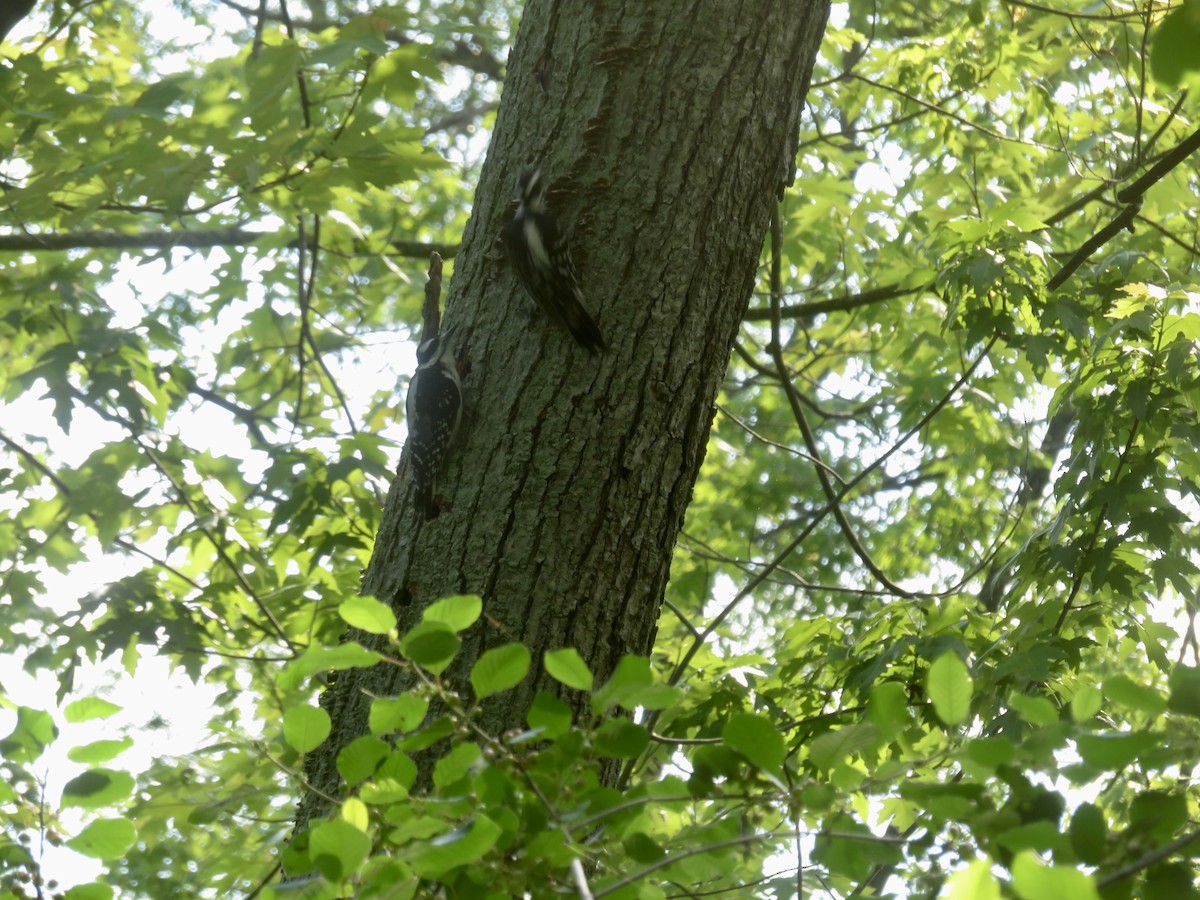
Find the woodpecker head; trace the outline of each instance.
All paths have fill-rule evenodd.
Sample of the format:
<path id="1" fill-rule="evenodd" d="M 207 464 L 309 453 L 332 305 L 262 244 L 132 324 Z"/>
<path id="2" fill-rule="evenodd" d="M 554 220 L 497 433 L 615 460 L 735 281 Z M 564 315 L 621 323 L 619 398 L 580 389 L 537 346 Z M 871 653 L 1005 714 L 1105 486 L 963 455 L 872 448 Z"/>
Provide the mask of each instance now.
<path id="1" fill-rule="evenodd" d="M 457 325 L 451 325 L 440 333 L 421 342 L 416 350 L 418 368 L 425 368 L 438 365 L 447 360 L 453 365 L 453 334 Z"/>
<path id="2" fill-rule="evenodd" d="M 542 179 L 542 173 L 540 167 L 524 170 L 518 180 L 517 192 L 520 203 L 529 209 L 540 212 L 544 210 L 545 193 L 546 187 Z"/>

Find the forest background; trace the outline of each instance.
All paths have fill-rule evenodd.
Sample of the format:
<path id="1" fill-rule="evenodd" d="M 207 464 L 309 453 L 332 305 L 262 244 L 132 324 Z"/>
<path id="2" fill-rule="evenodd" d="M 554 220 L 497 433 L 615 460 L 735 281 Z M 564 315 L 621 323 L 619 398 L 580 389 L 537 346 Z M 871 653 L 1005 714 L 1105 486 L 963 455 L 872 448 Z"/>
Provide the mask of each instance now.
<path id="1" fill-rule="evenodd" d="M 729 258 L 758 258 L 752 285 L 721 302 L 741 328 L 702 347 L 690 319 L 639 327 L 657 284 L 615 281 L 604 254 L 643 235 L 639 210 L 672 203 L 681 228 L 706 221 L 706 199 L 597 155 L 579 162 L 512 113 L 508 140 L 489 142 L 511 85 L 555 80 L 513 41 L 584 34 L 596 23 L 564 4 L 430 1 L 372 9 L 344 3 L 45 2 L 13 26 L 0 61 L 0 597 L 5 679 L 0 696 L 0 886 L 19 897 L 743 896 L 1186 897 L 1196 894 L 1200 795 L 1191 780 L 1200 742 L 1200 533 L 1197 82 L 1198 3 L 841 3 L 831 7 L 781 182 L 747 193 L 771 221 L 724 232 Z M 563 388 L 541 399 L 539 446 L 561 466 L 527 471 L 560 489 L 554 537 L 586 545 L 585 513 L 611 501 L 593 479 L 555 480 L 598 419 L 572 419 L 576 385 L 601 372 L 613 398 L 646 376 L 659 349 L 721 384 L 702 417 L 695 478 L 662 486 L 639 467 L 669 449 L 674 423 L 651 418 L 620 477 L 684 516 L 677 537 L 628 514 L 626 540 L 671 571 L 665 589 L 636 591 L 638 636 L 622 631 L 613 558 L 570 559 L 567 573 L 613 609 L 612 622 L 578 616 L 555 632 L 500 614 L 487 590 L 433 590 L 437 577 L 385 592 L 387 559 L 372 561 L 377 535 L 421 560 L 498 511 L 463 493 L 498 426 L 468 400 L 467 437 L 446 473 L 449 510 L 411 536 L 402 461 L 404 397 L 433 252 L 443 257 L 447 317 L 472 319 L 470 393 L 528 371 Z M 491 244 L 521 167 L 537 156 L 555 181 L 550 201 L 567 216 L 589 301 L 614 351 L 593 361 L 535 319 Z M 164 753 L 159 735 L 180 712 L 114 704 L 167 677 L 190 681 L 209 717 Z M 357 719 L 328 699 L 380 660 L 406 687 L 366 698 Z M 728 202 L 731 162 L 700 157 L 691 176 Z M 740 96 L 800 98 L 803 81 L 764 74 Z M 667 67 L 690 49 L 643 44 L 638 65 Z M 542 615 L 575 608 L 567 590 L 537 600 Z M 534 549 L 490 563 L 554 568 Z M 643 266 L 711 263 L 641 253 Z M 658 10 L 685 22 L 688 3 Z"/>

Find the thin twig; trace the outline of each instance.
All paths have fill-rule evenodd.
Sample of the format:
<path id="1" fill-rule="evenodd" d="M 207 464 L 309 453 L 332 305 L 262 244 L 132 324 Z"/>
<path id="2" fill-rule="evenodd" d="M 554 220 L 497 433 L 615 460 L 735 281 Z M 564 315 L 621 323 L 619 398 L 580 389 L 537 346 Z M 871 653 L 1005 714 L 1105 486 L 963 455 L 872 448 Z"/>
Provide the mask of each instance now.
<path id="1" fill-rule="evenodd" d="M 1194 830 L 1160 848 L 1148 852 L 1133 862 L 1119 868 L 1097 880 L 1096 887 L 1101 889 L 1131 876 L 1170 856 L 1200 838 L 1200 830 Z"/>
<path id="2" fill-rule="evenodd" d="M 259 5 L 257 13 L 255 17 L 254 36 L 250 58 L 256 60 L 259 56 L 264 43 L 264 34 L 267 15 L 267 8 L 268 0 L 259 0 Z"/>
<path id="3" fill-rule="evenodd" d="M 311 108 L 303 66 L 297 66 L 296 76 L 299 96 L 301 104 L 302 117 L 305 129 L 311 129 L 313 125 L 311 113 Z M 279 0 L 280 16 L 289 40 L 296 41 L 296 34 L 288 12 L 286 0 Z"/>
<path id="4" fill-rule="evenodd" d="M 1156 164 L 1132 183 L 1118 191 L 1116 198 L 1120 203 L 1131 203 L 1143 196 L 1146 190 L 1164 177 L 1200 147 L 1200 129 L 1198 129 L 1174 148 L 1163 155 Z"/>
<path id="5" fill-rule="evenodd" d="M 770 277 L 772 293 L 772 311 L 770 352 L 776 368 L 776 376 L 784 390 L 797 425 L 802 435 L 810 457 L 819 460 L 820 452 L 814 435 L 805 416 L 783 356 L 781 338 L 781 322 L 778 314 L 782 289 L 782 222 L 778 205 L 771 220 L 771 260 Z M 915 593 L 900 586 L 887 576 L 874 560 L 858 538 L 838 499 L 837 492 L 829 477 L 826 466 L 822 464 L 814 467 L 818 480 L 832 510 L 833 515 L 844 537 L 857 557 L 883 586 L 898 596 L 911 597 Z"/>
<path id="6" fill-rule="evenodd" d="M 767 840 L 776 835 L 755 833 L 686 849 L 658 860 L 628 874 L 595 893 L 597 899 L 611 894 L 626 886 L 633 884 L 654 872 L 687 858 Z"/>
<path id="7" fill-rule="evenodd" d="M 728 602 L 694 641 L 673 670 L 667 682 L 673 685 L 679 682 L 687 668 L 710 636 L 717 631 L 734 610 L 777 570 L 795 551 L 830 512 L 833 505 L 827 503 L 812 515 L 810 522 Z M 878 458 L 852 478 L 836 496 L 840 502 L 864 480 L 881 467 L 929 423 L 953 398 L 971 378 L 999 340 L 1000 335 L 994 335 L 946 393 L 931 409 Z M 625 766 L 618 781 L 618 786 L 626 784 L 637 763 L 637 759 L 630 759 Z M 645 728 L 652 732 L 663 711 L 657 710 L 648 717 Z"/>
<path id="8" fill-rule="evenodd" d="M 860 81 L 873 87 L 893 93 L 920 106 L 954 121 L 965 127 L 979 132 L 994 139 L 1039 149 L 1049 152 L 1056 152 L 1057 148 L 1038 142 L 1004 134 L 971 121 L 956 113 L 920 98 L 900 88 L 856 74 L 850 74 L 851 79 Z"/>

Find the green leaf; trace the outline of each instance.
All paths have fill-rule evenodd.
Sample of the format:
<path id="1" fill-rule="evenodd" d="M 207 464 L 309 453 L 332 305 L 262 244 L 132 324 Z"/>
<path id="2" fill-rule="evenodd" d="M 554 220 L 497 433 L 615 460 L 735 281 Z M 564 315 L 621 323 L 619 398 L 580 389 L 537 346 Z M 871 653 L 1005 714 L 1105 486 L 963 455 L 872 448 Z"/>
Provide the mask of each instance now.
<path id="1" fill-rule="evenodd" d="M 1091 803 L 1082 803 L 1072 815 L 1069 831 L 1072 848 L 1079 860 L 1089 865 L 1100 865 L 1104 861 L 1106 854 L 1107 824 L 1103 811 Z"/>
<path id="2" fill-rule="evenodd" d="M 134 101 L 134 106 L 140 110 L 164 113 L 170 106 L 188 95 L 182 78 L 175 75 L 150 84 Z"/>
<path id="3" fill-rule="evenodd" d="M 67 753 L 68 758 L 76 763 L 91 764 L 108 761 L 133 746 L 134 742 L 133 738 L 128 736 L 118 740 L 99 740 L 72 748 Z"/>
<path id="4" fill-rule="evenodd" d="M 1200 69 L 1200 60 L 1195 48 L 1200 45 L 1200 3 L 1195 0 L 1184 0 L 1183 4 L 1167 14 L 1152 33 L 1150 59 L 1152 73 L 1156 81 L 1168 86 L 1178 85 L 1189 72 Z"/>
<path id="5" fill-rule="evenodd" d="M 438 836 L 418 847 L 409 859 L 414 871 L 424 878 L 438 878 L 457 868 L 464 867 L 482 858 L 496 843 L 502 832 L 502 828 L 486 816 L 480 815 L 468 826 L 463 826 Z"/>
<path id="6" fill-rule="evenodd" d="M 423 610 L 422 621 L 432 623 L 439 623 L 446 626 L 455 632 L 463 631 L 478 620 L 482 612 L 482 599 L 476 595 L 457 595 L 441 599 Z"/>
<path id="7" fill-rule="evenodd" d="M 435 674 L 440 674 L 451 662 L 461 646 L 461 642 L 453 630 L 443 622 L 435 620 L 428 620 L 420 623 L 404 635 L 400 642 L 400 651 L 403 656 Z"/>
<path id="8" fill-rule="evenodd" d="M 106 860 L 117 859 L 123 856 L 137 839 L 137 831 L 133 822 L 125 818 L 95 820 L 88 824 L 79 835 L 66 841 L 66 845 L 82 855 L 97 859 Z"/>
<path id="9" fill-rule="evenodd" d="M 288 744 L 301 753 L 306 753 L 321 745 L 331 731 L 331 722 L 328 713 L 323 709 L 306 705 L 289 707 L 284 714 L 283 729 L 284 737 Z"/>
<path id="10" fill-rule="evenodd" d="M 342 619 L 351 626 L 372 634 L 386 634 L 396 627 L 396 616 L 388 606 L 373 597 L 358 596 L 347 599 L 339 605 L 338 612 Z"/>
<path id="11" fill-rule="evenodd" d="M 295 78 L 301 64 L 301 56 L 299 48 L 293 41 L 280 44 L 264 44 L 259 52 L 249 59 L 246 66 L 249 91 L 249 110 L 258 113 L 255 117 L 257 127 L 265 132 L 271 130 L 275 122 L 275 116 L 267 117 L 261 115 L 264 109 L 278 113 L 284 101 L 281 95 L 295 85 Z"/>
<path id="12" fill-rule="evenodd" d="M 1143 900 L 1182 900 L 1182 898 L 1195 898 L 1197 894 L 1194 884 L 1194 872 L 1191 864 L 1181 861 L 1170 861 L 1151 866 L 1146 873 L 1144 887 Z"/>
<path id="13" fill-rule="evenodd" d="M 396 741 L 396 746 L 400 749 L 415 752 L 431 746 L 438 741 L 454 733 L 455 726 L 452 720 L 447 716 L 439 716 L 425 723 L 422 728 Z"/>
<path id="14" fill-rule="evenodd" d="M 883 737 L 892 738 L 910 724 L 911 720 L 908 710 L 908 699 L 903 685 L 892 680 L 872 685 L 867 706 L 867 717 Z"/>
<path id="15" fill-rule="evenodd" d="M 408 755 L 402 751 L 397 750 L 392 752 L 380 767 L 377 773 L 379 779 L 392 779 L 407 789 L 412 787 L 418 775 L 416 765 Z"/>
<path id="16" fill-rule="evenodd" d="M 109 806 L 130 796 L 134 788 L 134 778 L 130 773 L 118 770 L 94 769 L 83 773 L 67 782 L 63 790 L 63 807 L 76 806 L 86 809 L 94 809 Z"/>
<path id="17" fill-rule="evenodd" d="M 936 713 L 943 723 L 950 725 L 958 725 L 965 721 L 969 713 L 972 696 L 973 684 L 969 671 L 958 655 L 951 651 L 946 651 L 930 666 L 926 682 L 926 688 Z"/>
<path id="18" fill-rule="evenodd" d="M 370 813 L 365 803 L 357 797 L 351 797 L 343 801 L 340 813 L 342 819 L 361 831 L 365 833 L 369 830 L 370 820 Z"/>
<path id="19" fill-rule="evenodd" d="M 819 768 L 827 771 L 848 757 L 874 745 L 879 737 L 878 729 L 871 723 L 858 723 L 825 733 L 813 740 L 809 746 L 809 759 Z"/>
<path id="20" fill-rule="evenodd" d="M 63 896 L 63 900 L 112 900 L 113 894 L 112 888 L 106 884 L 95 882 L 86 884 L 76 885 L 67 890 Z"/>
<path id="21" fill-rule="evenodd" d="M 380 654 L 368 650 L 357 643 L 346 643 L 331 647 L 310 647 L 296 659 L 287 664 L 280 673 L 277 680 L 281 689 L 288 691 L 295 690 L 309 677 L 318 673 L 372 665 L 382 660 Z"/>
<path id="22" fill-rule="evenodd" d="M 645 728 L 622 717 L 607 719 L 594 736 L 596 752 L 600 757 L 634 758 L 640 755 L 648 746 L 649 736 Z"/>
<path id="23" fill-rule="evenodd" d="M 1017 749 L 1012 742 L 1004 738 L 996 737 L 984 737 L 971 740 L 965 749 L 969 758 L 975 762 L 994 770 L 1000 766 L 1012 763 L 1016 756 Z"/>
<path id="24" fill-rule="evenodd" d="M 381 762 L 389 756 L 391 750 L 384 741 L 372 735 L 363 735 L 352 741 L 338 752 L 336 762 L 338 771 L 347 784 L 353 785 L 372 776 Z"/>
<path id="25" fill-rule="evenodd" d="M 77 700 L 67 705 L 63 711 L 66 722 L 75 723 L 97 719 L 107 718 L 120 711 L 122 707 L 103 699 L 94 697 L 90 697 Z"/>
<path id="26" fill-rule="evenodd" d="M 980 807 L 984 797 L 983 785 L 966 783 L 946 783 L 907 781 L 899 785 L 900 795 L 935 816 L 947 820 L 964 818 Z"/>
<path id="27" fill-rule="evenodd" d="M 1166 705 L 1170 710 L 1195 717 L 1200 717 L 1200 668 L 1178 665 L 1171 672 L 1169 678 L 1170 695 Z"/>
<path id="28" fill-rule="evenodd" d="M 723 727 L 722 737 L 725 744 L 739 753 L 757 768 L 776 777 L 782 776 L 782 766 L 786 753 L 786 745 L 775 724 L 769 719 L 760 715 L 740 713 L 730 717 Z"/>
<path id="29" fill-rule="evenodd" d="M 1095 716 L 1101 709 L 1103 698 L 1101 690 L 1091 685 L 1081 685 L 1071 699 L 1070 706 L 1072 718 L 1075 722 L 1086 722 Z"/>
<path id="30" fill-rule="evenodd" d="M 531 728 L 540 730 L 546 738 L 553 740 L 565 734 L 571 729 L 572 715 L 570 707 L 560 699 L 544 691 L 539 691 L 535 696 L 527 717 L 527 722 Z"/>
<path id="31" fill-rule="evenodd" d="M 1073 900 L 1100 900 L 1094 881 L 1091 877 L 1074 868 L 1044 865 L 1032 850 L 1023 850 L 1016 856 L 1011 867 L 1013 878 L 1013 888 L 1022 900 L 1062 900 L 1067 897 Z"/>
<path id="32" fill-rule="evenodd" d="M 638 698 L 643 691 L 651 686 L 653 679 L 648 658 L 636 656 L 624 656 L 619 661 L 612 675 L 607 682 L 595 691 L 592 700 L 593 711 L 599 714 L 615 706 L 620 706 L 631 710 L 638 705 Z"/>
<path id="33" fill-rule="evenodd" d="M 1111 701 L 1127 708 L 1136 710 L 1152 715 L 1157 715 L 1168 708 L 1168 701 L 1156 690 L 1148 685 L 1138 684 L 1123 675 L 1117 675 L 1106 680 L 1103 685 L 1103 694 Z"/>
<path id="34" fill-rule="evenodd" d="M 1138 758 L 1142 754 L 1158 745 L 1158 737 L 1147 733 L 1128 734 L 1106 733 L 1107 734 L 1080 735 L 1076 741 L 1078 750 L 1085 763 L 1098 769 L 1115 771 L 1122 769 Z"/>
<path id="35" fill-rule="evenodd" d="M 370 853 L 371 839 L 367 834 L 344 819 L 329 819 L 321 822 L 312 829 L 309 844 L 309 856 L 328 880 L 338 883 L 356 871 Z"/>
<path id="36" fill-rule="evenodd" d="M 527 648 L 519 643 L 512 643 L 486 651 L 480 656 L 471 670 L 470 680 L 477 696 L 482 699 L 515 686 L 521 682 L 529 671 L 531 657 Z"/>
<path id="37" fill-rule="evenodd" d="M 592 700 L 592 711 L 599 715 L 614 707 L 621 707 L 627 710 L 639 709 L 663 709 L 678 703 L 682 691 L 668 684 L 655 684 L 649 658 L 629 655 L 620 659 L 613 674 L 604 685 L 595 691 Z"/>
<path id="38" fill-rule="evenodd" d="M 0 756 L 14 763 L 27 763 L 36 760 L 58 734 L 58 729 L 49 713 L 20 705 L 17 709 L 17 721 L 13 731 L 6 737 L 0 740 Z"/>
<path id="39" fill-rule="evenodd" d="M 562 684 L 577 690 L 591 691 L 594 681 L 594 676 L 575 648 L 564 648 L 547 652 L 544 657 L 545 671 Z"/>
<path id="40" fill-rule="evenodd" d="M 622 841 L 622 846 L 628 856 L 636 862 L 642 864 L 653 863 L 665 857 L 666 852 L 661 845 L 648 835 L 643 832 L 634 832 L 625 837 Z"/>
<path id="41" fill-rule="evenodd" d="M 828 816 L 826 820 L 827 833 L 817 834 L 812 855 L 813 860 L 827 866 L 831 874 L 859 881 L 868 878 L 877 865 L 895 865 L 901 860 L 901 850 L 896 844 L 879 840 L 864 826 L 846 814 Z"/>
<path id="42" fill-rule="evenodd" d="M 998 881 L 992 871 L 992 865 L 990 860 L 973 860 L 965 869 L 959 870 L 950 875 L 944 900 L 1001 900 L 1003 895 Z"/>
<path id="43" fill-rule="evenodd" d="M 1188 818 L 1188 801 L 1184 794 L 1158 790 L 1149 790 L 1139 794 L 1130 802 L 1128 815 L 1131 830 L 1148 834 L 1155 841 L 1167 841 L 1184 825 Z"/>
<path id="44" fill-rule="evenodd" d="M 421 724 L 428 710 L 429 700 L 414 694 L 404 694 L 394 698 L 377 698 L 372 701 L 369 716 L 369 728 L 373 734 L 383 735 L 395 732 L 411 732 Z"/>
<path id="45" fill-rule="evenodd" d="M 1060 720 L 1059 712 L 1055 705 L 1045 697 L 1035 696 L 1013 691 L 1008 698 L 1008 705 L 1025 721 L 1031 724 L 1041 726 L 1050 725 Z"/>
<path id="46" fill-rule="evenodd" d="M 467 742 L 456 746 L 438 760 L 434 769 L 433 782 L 436 787 L 443 788 L 454 784 L 467 775 L 471 768 L 477 764 L 483 756 L 478 744 Z"/>

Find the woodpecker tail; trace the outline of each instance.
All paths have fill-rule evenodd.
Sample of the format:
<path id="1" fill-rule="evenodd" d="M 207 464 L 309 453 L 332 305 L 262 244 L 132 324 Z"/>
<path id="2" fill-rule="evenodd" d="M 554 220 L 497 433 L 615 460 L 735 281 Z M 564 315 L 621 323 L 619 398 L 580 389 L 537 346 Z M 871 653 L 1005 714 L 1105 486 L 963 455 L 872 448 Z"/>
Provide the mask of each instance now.
<path id="1" fill-rule="evenodd" d="M 570 302 L 564 303 L 559 306 L 562 317 L 562 323 L 580 346 L 594 354 L 607 351 L 608 347 L 599 328 L 583 304 L 577 292 Z"/>
<path id="2" fill-rule="evenodd" d="M 440 512 L 434 494 L 432 485 L 418 484 L 415 489 L 414 502 L 416 506 L 422 513 L 426 521 L 436 518 Z"/>

